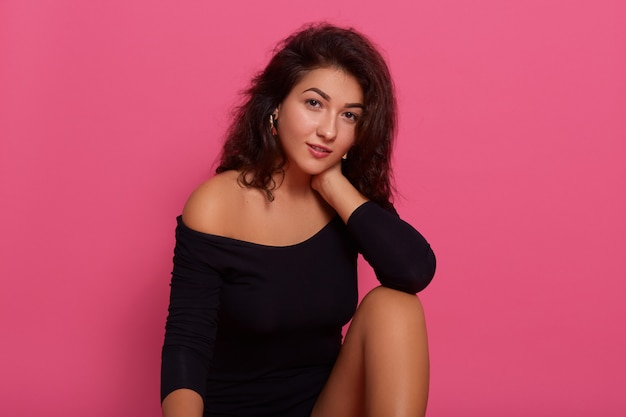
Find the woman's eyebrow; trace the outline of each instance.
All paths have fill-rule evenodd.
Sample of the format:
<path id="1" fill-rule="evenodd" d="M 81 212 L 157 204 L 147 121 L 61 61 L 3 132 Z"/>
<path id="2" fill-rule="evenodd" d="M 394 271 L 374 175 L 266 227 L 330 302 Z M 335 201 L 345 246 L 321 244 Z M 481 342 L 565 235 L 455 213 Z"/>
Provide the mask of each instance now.
<path id="1" fill-rule="evenodd" d="M 330 101 L 330 96 L 321 90 L 315 87 L 314 87 L 304 90 L 303 92 L 313 91 L 320 95 L 323 98 L 328 101 Z"/>
<path id="2" fill-rule="evenodd" d="M 321 90 L 315 87 L 314 87 L 304 90 L 303 92 L 311 91 L 315 92 L 321 96 L 323 98 L 328 101 L 332 100 L 331 99 L 330 96 Z M 359 108 L 363 109 L 365 107 L 360 103 L 346 103 L 344 107 L 349 108 Z"/>

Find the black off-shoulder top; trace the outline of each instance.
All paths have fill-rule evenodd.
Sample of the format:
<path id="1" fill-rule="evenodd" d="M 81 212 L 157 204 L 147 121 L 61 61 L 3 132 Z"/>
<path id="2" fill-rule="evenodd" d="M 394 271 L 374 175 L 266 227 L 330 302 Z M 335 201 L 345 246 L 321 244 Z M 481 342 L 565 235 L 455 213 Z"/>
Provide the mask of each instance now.
<path id="1" fill-rule="evenodd" d="M 300 243 L 288 246 L 268 246 L 190 230 L 178 216 L 169 310 L 162 356 L 161 399 L 178 388 L 193 389 L 204 398 L 205 416 L 286 416 L 307 417 L 330 372 L 342 343 L 341 329 L 353 316 L 357 303 L 356 259 L 359 252 L 370 263 L 382 285 L 409 293 L 417 293 L 429 284 L 435 272 L 435 257 L 427 241 L 411 226 L 392 213 L 369 201 L 355 210 L 345 225 L 337 216 L 312 237 Z"/>

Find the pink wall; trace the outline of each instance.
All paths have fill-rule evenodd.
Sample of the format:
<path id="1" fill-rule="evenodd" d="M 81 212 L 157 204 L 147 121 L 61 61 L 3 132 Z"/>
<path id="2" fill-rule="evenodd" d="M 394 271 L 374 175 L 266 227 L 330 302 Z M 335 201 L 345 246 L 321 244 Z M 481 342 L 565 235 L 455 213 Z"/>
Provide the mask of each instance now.
<path id="1" fill-rule="evenodd" d="M 422 296 L 428 313 L 432 355 L 432 386 L 429 416 L 623 416 L 626 412 L 626 332 L 626 189 L 626 5 L 623 1 L 523 0 L 445 0 L 366 2 L 362 0 L 295 2 L 108 0 L 0 0 L 0 277 L 0 415 L 153 416 L 159 413 L 158 374 L 173 244 L 174 220 L 189 192 L 210 173 L 231 106 L 251 75 L 265 63 L 274 42 L 303 23 L 324 18 L 337 23 L 355 25 L 376 40 L 386 52 L 397 83 L 401 113 L 396 162 L 400 212 L 429 238 L 439 257 L 439 274 Z M 372 275 L 366 270 L 364 288 L 373 286 Z"/>

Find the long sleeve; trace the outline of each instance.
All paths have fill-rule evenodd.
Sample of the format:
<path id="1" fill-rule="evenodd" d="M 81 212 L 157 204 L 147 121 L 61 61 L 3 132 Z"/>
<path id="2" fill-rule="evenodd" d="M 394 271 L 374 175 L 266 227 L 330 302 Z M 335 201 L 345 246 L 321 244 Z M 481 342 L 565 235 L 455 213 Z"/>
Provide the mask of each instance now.
<path id="1" fill-rule="evenodd" d="M 402 220 L 395 214 L 382 208 L 373 202 L 369 201 L 358 207 L 351 215 L 347 222 L 347 226 L 365 260 L 372 266 L 377 277 L 383 286 L 409 293 L 416 293 L 424 289 L 430 282 L 434 276 L 436 265 L 435 256 L 430 246 L 421 234 L 410 225 Z"/>
<path id="2" fill-rule="evenodd" d="M 186 227 L 179 216 L 176 232 L 176 244 L 174 252 L 174 263 L 172 275 L 169 311 L 162 354 L 161 383 L 161 401 L 173 390 L 181 388 L 191 389 L 204 396 L 207 371 L 213 350 L 217 325 L 217 313 L 219 305 L 221 278 L 209 263 L 212 258 L 211 247 L 202 234 Z"/>

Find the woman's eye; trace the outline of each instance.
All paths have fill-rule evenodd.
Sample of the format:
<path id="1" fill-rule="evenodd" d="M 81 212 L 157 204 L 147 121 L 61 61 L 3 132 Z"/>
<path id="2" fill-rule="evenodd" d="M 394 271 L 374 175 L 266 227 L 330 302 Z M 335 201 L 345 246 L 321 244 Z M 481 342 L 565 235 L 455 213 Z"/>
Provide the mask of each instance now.
<path id="1" fill-rule="evenodd" d="M 351 112 L 346 112 L 345 115 L 345 117 L 353 121 L 357 121 L 358 119 L 358 115 Z"/>
<path id="2" fill-rule="evenodd" d="M 309 99 L 306 101 L 309 106 L 314 107 L 318 107 L 320 106 L 320 102 L 318 100 L 314 99 Z"/>

